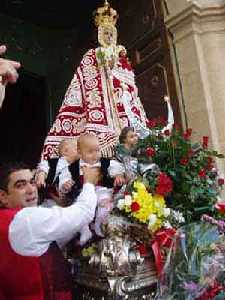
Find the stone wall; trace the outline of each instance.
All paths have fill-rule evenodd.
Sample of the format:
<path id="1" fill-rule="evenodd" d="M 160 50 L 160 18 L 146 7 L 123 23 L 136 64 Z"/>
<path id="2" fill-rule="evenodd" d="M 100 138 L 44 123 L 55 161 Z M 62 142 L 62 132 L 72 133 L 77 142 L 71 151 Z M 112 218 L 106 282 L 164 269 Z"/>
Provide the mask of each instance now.
<path id="1" fill-rule="evenodd" d="M 173 49 L 173 63 L 175 72 L 177 76 L 177 87 L 179 91 L 181 106 L 183 110 L 183 115 L 187 115 L 187 126 L 194 128 L 194 139 L 198 139 L 205 135 L 210 136 L 213 148 L 225 154 L 225 58 L 225 0 L 166 0 L 165 2 L 167 13 L 165 20 L 169 32 L 171 49 Z M 220 166 L 222 173 L 224 170 L 224 165 L 220 162 Z"/>

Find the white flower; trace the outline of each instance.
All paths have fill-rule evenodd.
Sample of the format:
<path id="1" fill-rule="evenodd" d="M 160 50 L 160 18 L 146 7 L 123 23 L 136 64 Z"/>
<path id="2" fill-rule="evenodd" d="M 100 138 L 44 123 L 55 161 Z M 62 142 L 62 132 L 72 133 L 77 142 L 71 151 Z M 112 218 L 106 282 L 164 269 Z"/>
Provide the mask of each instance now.
<path id="1" fill-rule="evenodd" d="M 183 218 L 183 214 L 178 211 L 173 211 L 173 217 L 175 220 L 176 221 L 179 223 L 184 223 L 185 221 L 184 216 Z"/>
<path id="2" fill-rule="evenodd" d="M 125 195 L 125 197 L 124 202 L 126 206 L 130 206 L 132 203 L 132 199 L 131 195 Z"/>
<path id="3" fill-rule="evenodd" d="M 157 220 L 157 218 L 156 214 L 151 214 L 149 217 L 149 222 L 148 227 L 150 228 L 154 226 Z"/>
<path id="4" fill-rule="evenodd" d="M 163 210 L 163 214 L 166 218 L 167 217 L 170 215 L 170 208 L 164 208 Z"/>
<path id="5" fill-rule="evenodd" d="M 173 228 L 171 224 L 169 224 L 171 223 L 167 221 L 166 222 L 165 221 L 163 225 L 166 229 L 170 229 Z"/>
<path id="6" fill-rule="evenodd" d="M 125 205 L 125 199 L 120 199 L 117 204 L 117 209 L 118 207 L 121 211 L 124 207 Z"/>
<path id="7" fill-rule="evenodd" d="M 181 215 L 178 220 L 179 223 L 185 223 L 185 217 L 184 219 L 183 215 Z"/>

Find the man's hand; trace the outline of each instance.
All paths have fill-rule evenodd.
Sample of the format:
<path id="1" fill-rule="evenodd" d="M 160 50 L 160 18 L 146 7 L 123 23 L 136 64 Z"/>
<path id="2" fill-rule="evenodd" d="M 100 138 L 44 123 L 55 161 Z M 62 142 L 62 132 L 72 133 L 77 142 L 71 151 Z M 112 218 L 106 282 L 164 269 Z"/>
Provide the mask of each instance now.
<path id="1" fill-rule="evenodd" d="M 5 53 L 7 49 L 5 45 L 1 45 L 0 48 L 0 55 L 4 54 Z"/>
<path id="2" fill-rule="evenodd" d="M 83 169 L 82 167 L 83 173 L 84 183 L 91 183 L 95 185 L 99 182 L 101 175 L 101 173 L 100 168 L 83 167 Z"/>
<path id="3" fill-rule="evenodd" d="M 20 63 L 15 61 L 2 58 L 0 58 L 0 75 L 2 78 L 2 83 L 5 84 L 8 82 L 13 83 L 17 82 L 18 76 L 17 70 L 21 67 Z M 0 55 L 6 52 L 6 46 L 2 45 L 4 46 L 0 46 Z"/>
<path id="4" fill-rule="evenodd" d="M 62 192 L 67 194 L 68 193 L 70 192 L 74 184 L 74 181 L 73 180 L 69 180 L 65 182 L 62 186 Z"/>

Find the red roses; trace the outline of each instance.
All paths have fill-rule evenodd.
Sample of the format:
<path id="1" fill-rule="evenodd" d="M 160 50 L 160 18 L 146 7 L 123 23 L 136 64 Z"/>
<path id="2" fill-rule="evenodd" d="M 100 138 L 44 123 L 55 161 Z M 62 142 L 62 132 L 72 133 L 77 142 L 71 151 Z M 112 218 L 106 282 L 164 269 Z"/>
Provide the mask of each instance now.
<path id="1" fill-rule="evenodd" d="M 173 188 L 173 183 L 170 177 L 165 173 L 161 172 L 158 177 L 157 182 L 156 193 L 160 195 L 165 196 L 171 192 Z"/>

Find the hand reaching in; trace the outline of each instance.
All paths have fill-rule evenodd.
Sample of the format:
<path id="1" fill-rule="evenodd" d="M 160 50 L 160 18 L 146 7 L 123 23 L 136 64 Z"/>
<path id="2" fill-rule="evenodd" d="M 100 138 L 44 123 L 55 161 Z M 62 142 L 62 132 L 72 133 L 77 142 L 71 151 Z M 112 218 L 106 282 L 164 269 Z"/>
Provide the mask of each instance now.
<path id="1" fill-rule="evenodd" d="M 74 181 L 70 180 L 66 181 L 62 186 L 62 192 L 65 193 L 69 193 L 71 190 L 74 184 Z"/>
<path id="2" fill-rule="evenodd" d="M 83 167 L 82 170 L 83 170 L 84 182 L 85 183 L 91 183 L 95 185 L 99 182 L 101 175 L 100 168 Z"/>
<path id="3" fill-rule="evenodd" d="M 18 77 L 18 75 L 17 71 L 21 66 L 21 64 L 20 63 L 15 61 L 2 58 L 0 58 L 0 75 L 2 78 L 2 84 L 7 84 L 7 82 L 14 83 L 17 81 Z M 2 45 L 1 47 L 0 45 L 0 55 L 4 54 L 7 51 L 6 46 Z"/>

